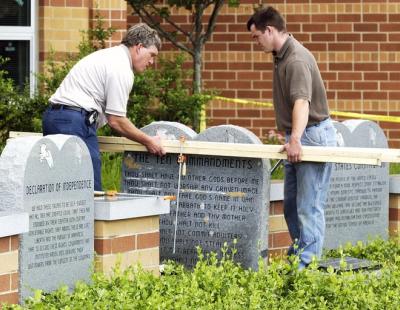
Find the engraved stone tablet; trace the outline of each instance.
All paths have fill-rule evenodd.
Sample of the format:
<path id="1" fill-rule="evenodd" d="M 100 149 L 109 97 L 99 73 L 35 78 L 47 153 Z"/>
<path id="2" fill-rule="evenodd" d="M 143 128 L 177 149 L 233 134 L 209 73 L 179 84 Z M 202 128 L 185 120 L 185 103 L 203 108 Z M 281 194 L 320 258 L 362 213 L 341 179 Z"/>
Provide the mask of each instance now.
<path id="1" fill-rule="evenodd" d="M 181 177 L 181 187 L 177 214 L 177 204 L 171 203 L 171 214 L 161 216 L 160 223 L 160 252 L 161 260 L 172 259 L 183 264 L 188 267 L 193 267 L 197 260 L 196 246 L 200 246 L 205 252 L 218 252 L 225 242 L 232 245 L 233 239 L 237 240 L 237 253 L 234 258 L 245 267 L 257 268 L 258 257 L 266 255 L 267 243 L 267 219 L 269 203 L 269 161 L 247 158 L 187 155 L 187 175 Z M 144 153 L 127 152 L 124 159 L 123 176 L 123 187 L 126 192 L 142 194 L 177 195 L 179 165 L 177 161 L 177 154 L 169 154 L 164 158 L 158 158 Z M 198 141 L 240 143 L 261 143 L 256 136 L 247 130 L 236 126 L 216 126 L 208 129 L 197 136 L 190 138 Z M 160 128 L 159 124 L 152 124 L 143 129 L 148 133 L 155 133 L 150 131 L 153 126 Z M 175 130 L 175 139 L 183 134 L 176 129 L 182 129 L 179 123 Z M 175 237 L 175 227 L 176 213 L 178 223 Z M 171 128 L 162 128 L 167 135 Z"/>
<path id="2" fill-rule="evenodd" d="M 159 122 L 154 122 L 146 126 L 141 129 L 146 133 L 151 136 L 160 135 L 163 139 L 172 140 L 177 140 L 182 136 L 190 140 L 194 138 L 198 134 L 190 128 L 182 124 L 175 122 L 161 121 L 157 121 Z"/>
<path id="3" fill-rule="evenodd" d="M 20 298 L 21 302 L 33 293 L 31 289 L 40 289 L 46 291 L 52 291 L 63 285 L 67 285 L 72 289 L 77 280 L 89 280 L 91 266 L 93 258 L 93 220 L 93 170 L 89 152 L 82 140 L 76 137 L 63 135 L 55 135 L 44 137 L 29 137 L 10 139 L 3 152 L 0 162 L 0 169 L 5 172 L 5 178 L 0 181 L 0 188 L 7 193 L 7 198 L 0 208 L 21 209 L 29 213 L 29 232 L 22 235 L 21 240 L 19 257 L 20 287 Z"/>
<path id="4" fill-rule="evenodd" d="M 389 167 L 386 162 L 379 166 L 341 163 L 333 163 L 331 182 L 327 200 L 327 206 L 325 211 L 326 223 L 325 247 L 331 249 L 350 242 L 354 244 L 358 241 L 365 241 L 378 236 L 387 240 L 389 184 Z M 339 146 L 355 147 L 388 148 L 387 140 L 381 128 L 375 122 L 358 120 L 350 120 L 342 123 L 334 122 L 337 133 Z"/>

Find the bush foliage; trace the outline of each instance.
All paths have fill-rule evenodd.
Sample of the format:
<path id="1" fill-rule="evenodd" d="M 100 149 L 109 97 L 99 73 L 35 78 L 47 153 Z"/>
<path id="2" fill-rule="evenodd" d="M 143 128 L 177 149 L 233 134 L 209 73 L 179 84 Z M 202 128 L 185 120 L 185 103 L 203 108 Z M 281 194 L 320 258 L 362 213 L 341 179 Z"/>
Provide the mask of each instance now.
<path id="1" fill-rule="evenodd" d="M 135 83 L 130 98 L 130 105 L 128 111 L 128 116 L 138 128 L 155 121 L 172 121 L 179 122 L 196 130 L 198 129 L 198 116 L 202 105 L 209 101 L 211 92 L 205 92 L 202 94 L 192 94 L 191 90 L 187 83 L 191 76 L 191 70 L 184 69 L 185 57 L 181 52 L 174 60 L 169 60 L 159 57 L 157 70 L 152 69 L 146 70 L 143 74 L 135 76 Z"/>
<path id="2" fill-rule="evenodd" d="M 368 244 L 360 244 L 330 253 L 333 257 L 351 255 L 372 260 L 378 259 L 383 268 L 377 273 L 365 273 L 348 271 L 340 273 L 334 272 L 332 268 L 327 271 L 318 271 L 316 263 L 302 271 L 297 271 L 295 258 L 290 265 L 283 261 L 273 261 L 267 266 L 260 260 L 259 269 L 255 271 L 243 268 L 232 260 L 236 249 L 224 247 L 219 260 L 214 252 L 206 256 L 199 250 L 199 262 L 191 272 L 180 265 L 170 262 L 166 264 L 164 275 L 158 277 L 137 267 L 132 267 L 122 272 L 117 266 L 112 276 L 108 277 L 103 274 L 93 274 L 92 284 L 78 283 L 74 291 L 69 293 L 67 287 L 62 287 L 49 295 L 37 290 L 35 296 L 27 300 L 24 307 L 16 306 L 8 307 L 15 309 L 162 309 L 400 309 L 400 248 L 397 241 L 374 240 Z"/>
<path id="3" fill-rule="evenodd" d="M 269 130 L 268 133 L 263 140 L 263 143 L 266 144 L 277 145 L 281 145 L 285 144 L 285 139 L 280 133 L 275 131 L 276 130 Z M 271 174 L 271 179 L 276 180 L 282 180 L 284 177 L 284 170 L 283 163 L 276 159 L 271 159 L 273 160 L 270 160 L 271 165 L 271 169 L 275 167 L 275 165 L 278 165 L 275 169 Z"/>
<path id="4" fill-rule="evenodd" d="M 0 120 L 0 151 L 8 136 L 10 130 L 27 131 L 39 131 L 41 128 L 41 115 L 45 108 L 45 99 L 38 95 L 31 97 L 28 85 L 23 90 L 19 90 L 12 79 L 8 77 L 8 72 L 1 69 L 3 64 L 8 60 L 0 57 Z"/>

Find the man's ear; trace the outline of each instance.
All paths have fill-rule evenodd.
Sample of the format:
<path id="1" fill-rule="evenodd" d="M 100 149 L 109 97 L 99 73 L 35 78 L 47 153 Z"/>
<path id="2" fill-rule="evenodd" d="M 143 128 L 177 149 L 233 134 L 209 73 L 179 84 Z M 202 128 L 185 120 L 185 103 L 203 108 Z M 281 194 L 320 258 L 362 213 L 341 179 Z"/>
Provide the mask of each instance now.
<path id="1" fill-rule="evenodd" d="M 141 43 L 139 43 L 135 45 L 135 48 L 136 52 L 139 52 L 140 50 L 143 46 L 143 44 Z"/>

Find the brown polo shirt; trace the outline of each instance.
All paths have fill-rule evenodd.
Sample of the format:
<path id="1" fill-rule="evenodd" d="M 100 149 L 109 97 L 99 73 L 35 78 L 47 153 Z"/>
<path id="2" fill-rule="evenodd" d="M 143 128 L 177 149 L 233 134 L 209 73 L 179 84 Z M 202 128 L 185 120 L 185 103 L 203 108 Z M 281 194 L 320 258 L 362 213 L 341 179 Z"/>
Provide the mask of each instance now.
<path id="1" fill-rule="evenodd" d="M 277 128 L 281 131 L 291 131 L 292 125 L 292 113 L 295 101 L 298 99 L 303 99 L 309 101 L 309 117 L 307 126 L 313 125 L 329 117 L 329 111 L 326 92 L 318 66 L 315 59 L 309 50 L 308 50 L 290 35 L 282 47 L 280 51 L 274 54 L 273 96 L 276 118 Z"/>

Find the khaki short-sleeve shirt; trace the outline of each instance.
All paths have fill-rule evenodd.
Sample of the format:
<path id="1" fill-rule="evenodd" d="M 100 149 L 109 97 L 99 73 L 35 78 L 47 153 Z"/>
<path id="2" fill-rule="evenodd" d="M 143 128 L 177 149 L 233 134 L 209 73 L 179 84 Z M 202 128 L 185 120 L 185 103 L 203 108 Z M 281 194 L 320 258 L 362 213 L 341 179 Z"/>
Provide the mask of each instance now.
<path id="1" fill-rule="evenodd" d="M 290 35 L 279 52 L 274 55 L 273 94 L 273 98 L 276 117 L 277 129 L 283 131 L 291 131 L 292 125 L 292 113 L 295 101 L 298 99 L 303 99 L 309 101 L 309 117 L 307 127 L 329 118 L 329 111 L 326 92 L 318 66 L 315 59 L 309 50 L 308 50 Z"/>

